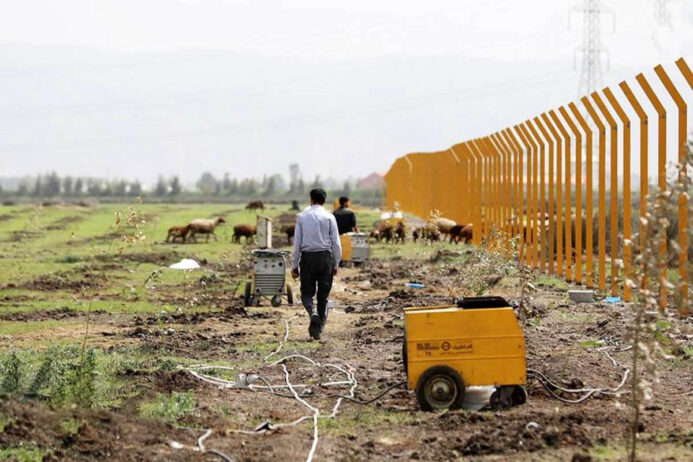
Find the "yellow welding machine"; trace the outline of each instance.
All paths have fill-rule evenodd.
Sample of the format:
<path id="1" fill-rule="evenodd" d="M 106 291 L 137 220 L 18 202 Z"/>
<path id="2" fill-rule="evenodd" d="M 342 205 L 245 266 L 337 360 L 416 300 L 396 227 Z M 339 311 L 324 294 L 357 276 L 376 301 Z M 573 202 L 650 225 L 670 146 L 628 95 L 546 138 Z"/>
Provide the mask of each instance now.
<path id="1" fill-rule="evenodd" d="M 417 399 L 423 410 L 458 409 L 462 404 L 467 386 L 496 386 L 496 391 L 492 394 L 490 405 L 496 409 L 526 402 L 526 393 L 523 386 L 526 382 L 525 339 L 513 310 L 502 297 L 468 297 L 456 300 L 454 305 L 404 308 L 405 332 L 403 352 L 408 388 L 416 390 Z"/>

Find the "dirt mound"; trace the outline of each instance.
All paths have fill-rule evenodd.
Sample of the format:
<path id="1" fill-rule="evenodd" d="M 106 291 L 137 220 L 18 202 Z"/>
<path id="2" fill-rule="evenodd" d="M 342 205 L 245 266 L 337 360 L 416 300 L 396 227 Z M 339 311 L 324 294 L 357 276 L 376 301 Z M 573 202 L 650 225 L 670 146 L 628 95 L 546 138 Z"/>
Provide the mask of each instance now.
<path id="1" fill-rule="evenodd" d="M 87 460 L 106 459 L 126 461 L 153 460 L 185 460 L 191 453 L 183 451 L 175 452 L 166 443 L 182 432 L 164 423 L 137 418 L 132 414 L 111 413 L 104 411 L 65 409 L 55 411 L 37 400 L 24 403 L 6 401 L 0 405 L 0 413 L 6 417 L 4 428 L 0 435 L 0 447 L 7 448 L 24 446 L 29 441 L 39 447 L 53 450 L 44 460 Z M 61 423 L 75 421 L 80 423 L 76 431 L 67 430 Z"/>
<path id="2" fill-rule="evenodd" d="M 181 392 L 195 389 L 201 382 L 193 377 L 189 372 L 182 370 L 176 370 L 178 371 L 171 372 L 157 371 L 154 375 L 155 386 L 157 390 L 169 393 L 174 392 Z"/>
<path id="3" fill-rule="evenodd" d="M 21 287 L 26 289 L 46 291 L 63 290 L 80 291 L 101 286 L 106 279 L 104 275 L 99 273 L 84 272 L 79 275 L 79 279 L 68 279 L 65 275 L 59 274 L 51 274 L 41 275 L 32 281 L 25 283 Z"/>
<path id="4" fill-rule="evenodd" d="M 0 314 L 0 319 L 6 321 L 33 321 L 60 320 L 86 316 L 86 313 L 81 311 L 75 311 L 67 307 L 63 307 L 55 310 L 40 310 L 29 312 L 20 312 Z M 91 312 L 92 315 L 101 314 L 105 314 L 106 312 L 102 310 L 95 310 Z"/>
<path id="5" fill-rule="evenodd" d="M 180 260 L 184 255 L 181 254 L 175 251 L 166 251 L 164 252 L 126 253 L 114 255 L 100 255 L 96 256 L 96 260 L 105 261 L 133 262 L 140 263 L 148 263 L 166 266 Z M 186 258 L 191 258 L 196 260 L 203 264 L 207 263 L 205 259 L 199 259 L 193 255 L 194 256 L 185 256 Z"/>
<path id="6" fill-rule="evenodd" d="M 66 228 L 70 224 L 78 222 L 84 219 L 82 216 L 76 215 L 68 216 L 59 219 L 49 224 L 46 228 L 48 230 L 61 230 Z"/>

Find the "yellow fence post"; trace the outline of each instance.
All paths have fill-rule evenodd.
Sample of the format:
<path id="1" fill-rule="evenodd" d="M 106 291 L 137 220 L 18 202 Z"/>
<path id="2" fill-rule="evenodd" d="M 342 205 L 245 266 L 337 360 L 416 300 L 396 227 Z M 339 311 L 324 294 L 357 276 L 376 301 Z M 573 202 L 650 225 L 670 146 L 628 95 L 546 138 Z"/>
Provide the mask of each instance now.
<path id="1" fill-rule="evenodd" d="M 605 291 L 606 287 L 605 240 L 606 211 L 605 196 L 605 126 L 587 97 L 583 97 L 581 100 L 585 106 L 590 116 L 597 126 L 599 134 L 598 181 L 598 278 L 598 286 L 600 291 Z"/>
<path id="2" fill-rule="evenodd" d="M 482 190 L 481 186 L 483 170 L 481 159 L 472 140 L 464 144 L 465 149 L 472 159 L 473 167 L 471 173 L 474 178 L 474 211 L 473 242 L 476 245 L 481 245 L 483 232 L 482 227 L 482 214 L 481 210 L 482 204 Z"/>
<path id="3" fill-rule="evenodd" d="M 636 79 L 652 105 L 658 113 L 658 187 L 660 192 L 665 192 L 667 188 L 666 181 L 666 110 L 642 73 L 636 76 Z M 659 300 L 659 306 L 662 311 L 666 308 L 667 302 L 667 290 L 665 286 L 666 274 L 667 268 L 665 263 L 667 251 L 667 238 L 664 232 L 659 245 L 660 261 L 659 282 L 660 287 Z"/>
<path id="4" fill-rule="evenodd" d="M 563 185 L 562 189 L 564 202 L 559 206 L 564 207 L 563 215 L 564 235 L 564 254 L 565 274 L 564 276 L 567 281 L 572 281 L 572 266 L 573 262 L 572 253 L 571 200 L 571 183 L 572 179 L 570 173 L 571 154 L 570 137 L 564 125 L 556 115 L 555 117 L 555 112 L 551 111 L 552 117 L 564 140 L 563 152 L 564 156 L 562 160 L 564 167 Z M 560 107 L 559 111 L 565 118 L 565 107 Z M 558 173 L 560 177 L 561 172 L 559 164 Z"/>
<path id="5" fill-rule="evenodd" d="M 686 305 L 688 294 L 688 284 L 689 284 L 686 265 L 688 249 L 688 234 L 687 225 L 688 221 L 687 212 L 687 191 L 679 193 L 678 198 L 679 218 L 678 229 L 679 245 L 681 249 L 679 255 L 679 279 L 680 283 L 679 300 L 679 315 L 682 317 L 687 316 L 688 310 Z M 661 65 L 654 68 L 656 73 L 678 108 L 678 136 L 677 141 L 679 163 L 684 164 L 686 156 L 687 105 L 682 97 Z M 683 186 L 687 173 L 683 168 L 679 173 L 678 181 Z"/>
<path id="6" fill-rule="evenodd" d="M 563 241 L 564 229 L 564 221 L 562 193 L 562 152 L 565 135 L 560 134 L 556 128 L 558 120 L 558 117 L 554 110 L 548 111 L 553 123 L 549 123 L 548 116 L 545 121 L 550 131 L 556 141 L 555 166 L 556 204 L 555 208 L 556 226 L 556 253 L 557 257 L 556 268 L 557 275 L 564 276 L 564 271 L 563 267 L 564 261 Z"/>
<path id="7" fill-rule="evenodd" d="M 530 173 L 531 183 L 531 207 L 532 213 L 530 218 L 532 222 L 532 264 L 534 268 L 538 268 L 538 241 L 539 237 L 538 220 L 538 161 L 539 151 L 538 146 L 533 137 L 528 127 L 529 124 L 529 120 L 522 123 L 521 126 L 523 129 L 526 137 L 532 147 L 532 168 Z"/>
<path id="8" fill-rule="evenodd" d="M 593 182 L 592 178 L 593 174 L 593 133 L 587 122 L 580 112 L 575 104 L 571 102 L 569 108 L 575 119 L 585 133 L 585 145 L 586 149 L 585 168 L 586 177 L 585 196 L 585 248 L 584 252 L 586 257 L 586 286 L 590 288 L 594 286 L 593 238 L 593 230 L 594 226 L 593 219 Z M 576 237 L 582 235 L 582 222 L 581 207 L 577 210 L 578 214 L 576 218 L 576 230 L 579 224 L 580 233 L 576 231 Z M 582 246 L 580 245 L 580 251 Z"/>
<path id="9" fill-rule="evenodd" d="M 515 235 L 520 235 L 521 244 L 524 248 L 525 241 L 524 224 L 523 212 L 524 208 L 523 199 L 523 149 L 514 133 L 512 129 L 509 128 L 505 131 L 515 150 L 515 168 L 514 172 L 515 190 Z"/>
<path id="10" fill-rule="evenodd" d="M 555 237 L 554 184 L 554 162 L 553 158 L 554 154 L 554 141 L 544 126 L 547 121 L 546 114 L 541 114 L 542 120 L 536 116 L 534 120 L 548 146 L 548 209 L 547 213 L 548 219 L 548 240 L 546 245 L 548 249 L 548 271 L 551 275 L 555 273 L 554 259 Z M 543 118 L 544 122 L 542 123 Z"/>
<path id="11" fill-rule="evenodd" d="M 527 157 L 526 174 L 527 182 L 526 205 L 526 224 L 528 237 L 527 256 L 527 264 L 536 268 L 536 255 L 535 251 L 536 237 L 535 219 L 536 217 L 536 202 L 534 198 L 535 183 L 534 182 L 533 167 L 536 160 L 536 147 L 531 139 L 528 131 L 524 123 L 518 125 L 521 138 L 527 149 Z"/>
<path id="12" fill-rule="evenodd" d="M 606 120 L 610 128 L 610 220 L 609 233 L 610 251 L 611 287 L 611 296 L 618 296 L 618 268 L 617 264 L 618 256 L 617 240 L 618 236 L 618 144 L 617 124 L 615 120 L 597 92 L 593 92 L 592 97 Z"/>
<path id="13" fill-rule="evenodd" d="M 627 83 L 624 81 L 618 84 L 622 91 L 635 111 L 640 123 L 639 125 L 640 137 L 640 191 L 639 210 L 640 222 L 639 226 L 640 232 L 640 248 L 642 249 L 646 244 L 646 233 L 642 231 L 644 227 L 644 223 L 647 213 L 648 175 L 648 145 L 649 141 L 648 132 L 648 116 L 631 90 Z M 645 288 L 647 281 L 644 274 L 641 283 L 641 288 Z"/>
<path id="14" fill-rule="evenodd" d="M 632 278 L 631 267 L 632 252 L 631 235 L 631 194 L 630 177 L 631 133 L 630 120 L 620 104 L 616 99 L 611 90 L 607 87 L 603 91 L 607 99 L 616 112 L 624 127 L 623 132 L 623 208 L 623 273 L 626 280 L 623 285 L 624 300 L 629 303 L 632 299 L 632 291 L 628 281 Z"/>
<path id="15" fill-rule="evenodd" d="M 546 227 L 545 204 L 545 198 L 546 194 L 545 187 L 545 144 L 531 121 L 529 119 L 526 123 L 539 148 L 538 173 L 539 186 L 538 191 L 539 204 L 537 242 L 542 244 L 539 247 L 539 265 L 542 272 L 546 272 Z M 537 165 L 535 165 L 535 172 L 537 169 Z"/>
<path id="16" fill-rule="evenodd" d="M 509 246 L 509 240 L 513 235 L 513 186 L 512 179 L 513 157 L 513 149 L 506 138 L 504 129 L 496 134 L 498 142 L 502 147 L 505 154 L 504 159 L 503 181 L 504 213 L 505 218 L 504 225 L 504 231 L 507 243 Z"/>
<path id="17" fill-rule="evenodd" d="M 524 151 L 526 154 L 524 173 L 524 187 L 523 230 L 525 246 L 525 264 L 529 266 L 532 262 L 531 253 L 532 237 L 533 239 L 531 215 L 532 208 L 531 193 L 531 175 L 532 149 L 525 135 L 525 132 L 519 123 L 515 128 L 520 140 L 524 146 Z"/>
<path id="18" fill-rule="evenodd" d="M 582 187 L 582 134 L 564 107 L 561 107 L 561 113 L 570 130 L 573 134 L 575 138 L 575 218 L 571 212 L 570 222 L 565 225 L 570 227 L 569 237 L 575 232 L 574 240 L 567 243 L 568 249 L 574 242 L 575 252 L 575 257 L 574 278 L 576 283 L 582 284 Z"/>

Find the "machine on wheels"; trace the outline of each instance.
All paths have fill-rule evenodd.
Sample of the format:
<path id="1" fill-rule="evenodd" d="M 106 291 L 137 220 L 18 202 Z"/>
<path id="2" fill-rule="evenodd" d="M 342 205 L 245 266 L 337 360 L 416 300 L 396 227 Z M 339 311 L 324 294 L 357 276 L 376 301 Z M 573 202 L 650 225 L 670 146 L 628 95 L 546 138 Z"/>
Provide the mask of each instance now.
<path id="1" fill-rule="evenodd" d="M 289 252 L 272 249 L 257 249 L 252 251 L 254 272 L 253 277 L 253 281 L 248 281 L 245 286 L 244 303 L 246 307 L 259 305 L 260 301 L 263 297 L 270 298 L 271 306 L 279 307 L 285 294 L 289 305 L 293 305 L 293 293 L 291 287 L 286 281 L 286 256 Z"/>
<path id="2" fill-rule="evenodd" d="M 345 265 L 366 265 L 370 260 L 370 247 L 368 241 L 368 235 L 365 233 L 350 232 L 340 235 L 340 241 L 342 249 L 342 263 Z"/>
<path id="3" fill-rule="evenodd" d="M 527 397 L 525 389 L 526 375 L 525 340 L 513 310 L 502 297 L 471 297 L 456 300 L 456 305 L 405 308 L 405 331 L 403 355 L 408 387 L 415 390 L 420 407 L 426 411 L 459 408 L 463 402 L 467 386 L 496 386 L 495 390 L 490 399 L 490 404 L 495 410 L 525 403 Z"/>

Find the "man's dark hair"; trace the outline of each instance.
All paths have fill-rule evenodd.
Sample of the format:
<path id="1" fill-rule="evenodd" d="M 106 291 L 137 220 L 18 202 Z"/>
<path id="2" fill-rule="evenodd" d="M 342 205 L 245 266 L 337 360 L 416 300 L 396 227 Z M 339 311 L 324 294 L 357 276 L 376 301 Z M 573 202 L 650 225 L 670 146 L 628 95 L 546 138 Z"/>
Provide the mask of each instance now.
<path id="1" fill-rule="evenodd" d="M 317 204 L 322 205 L 325 203 L 326 199 L 326 191 L 320 188 L 317 188 L 310 191 L 310 197 L 313 202 Z"/>
<path id="2" fill-rule="evenodd" d="M 349 198 L 346 196 L 341 196 L 339 199 L 339 203 L 341 207 L 345 207 L 348 203 L 349 202 Z"/>

